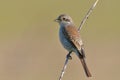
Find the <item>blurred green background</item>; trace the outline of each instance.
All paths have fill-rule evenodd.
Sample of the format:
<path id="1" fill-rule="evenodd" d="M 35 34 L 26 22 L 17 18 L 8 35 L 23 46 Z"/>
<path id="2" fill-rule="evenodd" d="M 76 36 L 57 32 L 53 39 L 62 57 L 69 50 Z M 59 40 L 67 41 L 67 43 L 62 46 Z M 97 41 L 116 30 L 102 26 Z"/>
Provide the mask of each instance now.
<path id="1" fill-rule="evenodd" d="M 59 29 L 59 25 L 53 21 L 59 15 L 63 13 L 69 14 L 73 19 L 77 27 L 83 18 L 90 7 L 96 0 L 0 0 L 0 80 L 58 80 L 62 68 L 64 63 L 67 52 L 61 45 L 59 41 L 58 33 Z M 85 50 L 87 58 L 87 62 L 93 77 L 88 80 L 119 80 L 120 78 L 120 25 L 119 20 L 120 22 L 120 0 L 99 0 L 99 2 L 95 8 L 87 21 L 81 31 L 82 38 L 85 46 Z M 74 53 L 73 58 L 69 63 L 65 74 L 62 80 L 85 80 L 87 79 L 85 75 L 82 67 L 80 62 Z"/>

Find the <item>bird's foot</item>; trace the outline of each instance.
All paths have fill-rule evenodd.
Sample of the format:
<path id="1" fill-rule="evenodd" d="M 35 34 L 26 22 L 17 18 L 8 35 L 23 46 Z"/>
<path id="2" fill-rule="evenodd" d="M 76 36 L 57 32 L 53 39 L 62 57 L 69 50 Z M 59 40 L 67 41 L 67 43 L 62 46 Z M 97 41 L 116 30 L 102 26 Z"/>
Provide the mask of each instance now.
<path id="1" fill-rule="evenodd" d="M 67 58 L 70 60 L 72 60 L 72 58 L 70 54 L 72 53 L 69 52 L 66 57 Z"/>

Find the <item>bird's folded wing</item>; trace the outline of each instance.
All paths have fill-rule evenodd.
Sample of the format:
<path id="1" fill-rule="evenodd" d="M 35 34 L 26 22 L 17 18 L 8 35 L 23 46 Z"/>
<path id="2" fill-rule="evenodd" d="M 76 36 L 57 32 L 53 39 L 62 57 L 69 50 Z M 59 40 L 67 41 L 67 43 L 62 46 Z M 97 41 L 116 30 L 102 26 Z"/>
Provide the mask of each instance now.
<path id="1" fill-rule="evenodd" d="M 80 37 L 80 35 L 76 27 L 70 26 L 66 26 L 68 27 L 64 27 L 64 31 L 63 31 L 66 38 L 68 38 L 66 39 L 72 43 L 70 44 L 73 44 L 75 48 L 78 48 L 76 49 L 81 50 L 82 45 L 83 45 L 82 41 Z"/>

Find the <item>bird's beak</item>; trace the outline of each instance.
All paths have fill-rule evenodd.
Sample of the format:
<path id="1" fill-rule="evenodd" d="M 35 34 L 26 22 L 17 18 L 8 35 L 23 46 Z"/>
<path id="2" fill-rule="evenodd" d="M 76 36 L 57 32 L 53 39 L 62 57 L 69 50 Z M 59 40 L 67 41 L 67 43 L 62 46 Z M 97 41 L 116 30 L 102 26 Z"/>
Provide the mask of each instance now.
<path id="1" fill-rule="evenodd" d="M 61 21 L 58 19 L 53 20 L 56 22 L 57 22 Z"/>

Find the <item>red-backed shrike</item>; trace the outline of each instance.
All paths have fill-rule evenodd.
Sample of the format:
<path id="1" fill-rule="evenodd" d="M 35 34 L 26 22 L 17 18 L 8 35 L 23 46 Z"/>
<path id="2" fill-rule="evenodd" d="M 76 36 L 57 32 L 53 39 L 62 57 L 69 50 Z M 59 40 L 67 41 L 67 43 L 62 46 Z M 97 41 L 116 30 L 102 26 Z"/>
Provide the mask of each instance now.
<path id="1" fill-rule="evenodd" d="M 73 22 L 71 17 L 65 14 L 61 14 L 55 21 L 59 23 L 60 27 L 59 32 L 59 37 L 62 44 L 64 48 L 68 50 L 69 52 L 67 56 L 70 58 L 73 58 L 69 55 L 73 52 L 75 52 L 78 57 L 79 58 L 81 62 L 87 77 L 91 77 L 92 76 L 88 69 L 88 68 L 85 61 L 85 55 L 83 47 L 83 43 L 80 37 L 79 31 L 78 31 Z"/>

